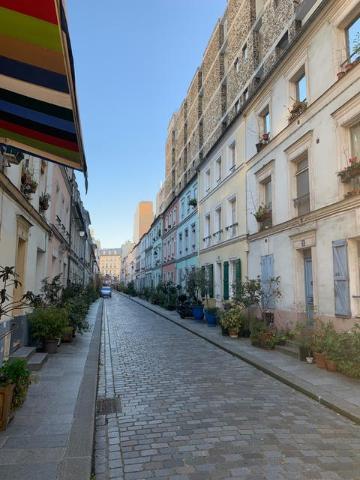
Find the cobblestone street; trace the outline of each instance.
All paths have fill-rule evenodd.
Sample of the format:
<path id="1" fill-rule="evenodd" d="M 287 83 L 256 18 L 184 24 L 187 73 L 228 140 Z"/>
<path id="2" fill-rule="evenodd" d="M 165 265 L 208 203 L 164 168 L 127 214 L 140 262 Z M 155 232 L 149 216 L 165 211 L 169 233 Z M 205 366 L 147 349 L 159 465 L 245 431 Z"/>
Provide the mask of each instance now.
<path id="1" fill-rule="evenodd" d="M 102 336 L 95 455 L 96 480 L 161 478 L 175 480 L 231 479 L 271 480 L 319 479 L 328 480 L 360 480 L 360 429 L 356 425 L 216 347 L 123 297 L 114 294 L 112 300 L 106 300 Z"/>

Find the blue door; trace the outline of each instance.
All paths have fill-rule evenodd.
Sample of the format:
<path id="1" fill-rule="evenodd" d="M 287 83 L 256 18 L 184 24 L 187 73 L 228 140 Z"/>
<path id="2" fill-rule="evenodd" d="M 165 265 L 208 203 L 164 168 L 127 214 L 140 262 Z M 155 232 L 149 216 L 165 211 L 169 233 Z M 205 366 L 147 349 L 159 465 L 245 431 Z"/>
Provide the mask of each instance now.
<path id="1" fill-rule="evenodd" d="M 313 323 L 314 304 L 313 291 L 313 281 L 312 262 L 311 251 L 304 251 L 304 268 L 305 290 L 305 296 L 306 310 L 307 320 L 309 324 Z"/>

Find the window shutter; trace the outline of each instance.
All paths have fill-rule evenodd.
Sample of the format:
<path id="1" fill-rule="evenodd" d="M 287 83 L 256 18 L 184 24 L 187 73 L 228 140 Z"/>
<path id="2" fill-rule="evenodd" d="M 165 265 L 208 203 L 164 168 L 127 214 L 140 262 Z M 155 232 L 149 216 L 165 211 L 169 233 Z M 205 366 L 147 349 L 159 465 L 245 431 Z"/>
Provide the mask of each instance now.
<path id="1" fill-rule="evenodd" d="M 236 259 L 235 266 L 236 284 L 238 286 L 240 285 L 241 281 L 241 261 L 239 258 L 237 261 Z"/>
<path id="2" fill-rule="evenodd" d="M 336 315 L 347 316 L 351 316 L 350 302 L 349 283 L 348 260 L 346 240 L 340 240 L 332 242 L 333 248 L 333 257 L 334 279 L 335 314 Z"/>
<path id="3" fill-rule="evenodd" d="M 208 267 L 208 273 L 209 291 L 209 296 L 210 298 L 214 298 L 214 281 L 213 268 L 213 264 L 210 264 Z"/>
<path id="4" fill-rule="evenodd" d="M 223 296 L 224 300 L 228 300 L 229 298 L 229 264 L 228 262 L 224 262 L 224 279 L 223 292 Z"/>

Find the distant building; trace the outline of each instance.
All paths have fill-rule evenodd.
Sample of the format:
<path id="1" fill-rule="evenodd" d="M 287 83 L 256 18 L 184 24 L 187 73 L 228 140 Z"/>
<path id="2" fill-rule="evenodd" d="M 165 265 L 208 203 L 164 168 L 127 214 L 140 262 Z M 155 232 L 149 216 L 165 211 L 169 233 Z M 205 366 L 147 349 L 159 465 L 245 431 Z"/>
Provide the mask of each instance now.
<path id="1" fill-rule="evenodd" d="M 120 279 L 121 267 L 121 262 L 122 248 L 111 248 L 109 249 L 101 249 L 98 251 L 99 261 L 99 266 L 101 275 L 106 279 L 117 283 Z"/>
<path id="2" fill-rule="evenodd" d="M 140 201 L 135 212 L 134 221 L 133 240 L 136 245 L 138 243 L 143 234 L 147 232 L 153 221 L 154 217 L 153 209 L 153 205 L 152 201 Z"/>

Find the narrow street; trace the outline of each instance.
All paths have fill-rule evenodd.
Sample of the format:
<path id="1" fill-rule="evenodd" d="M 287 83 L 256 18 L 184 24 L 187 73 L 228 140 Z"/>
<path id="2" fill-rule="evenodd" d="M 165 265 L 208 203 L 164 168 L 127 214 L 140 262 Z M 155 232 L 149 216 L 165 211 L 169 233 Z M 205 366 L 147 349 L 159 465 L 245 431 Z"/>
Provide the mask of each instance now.
<path id="1" fill-rule="evenodd" d="M 114 294 L 112 299 L 106 300 L 102 336 L 95 455 L 96 480 L 161 478 L 175 480 L 233 479 L 269 480 L 321 479 L 328 480 L 360 480 L 360 432 L 358 426 L 223 351 L 118 294 Z"/>

